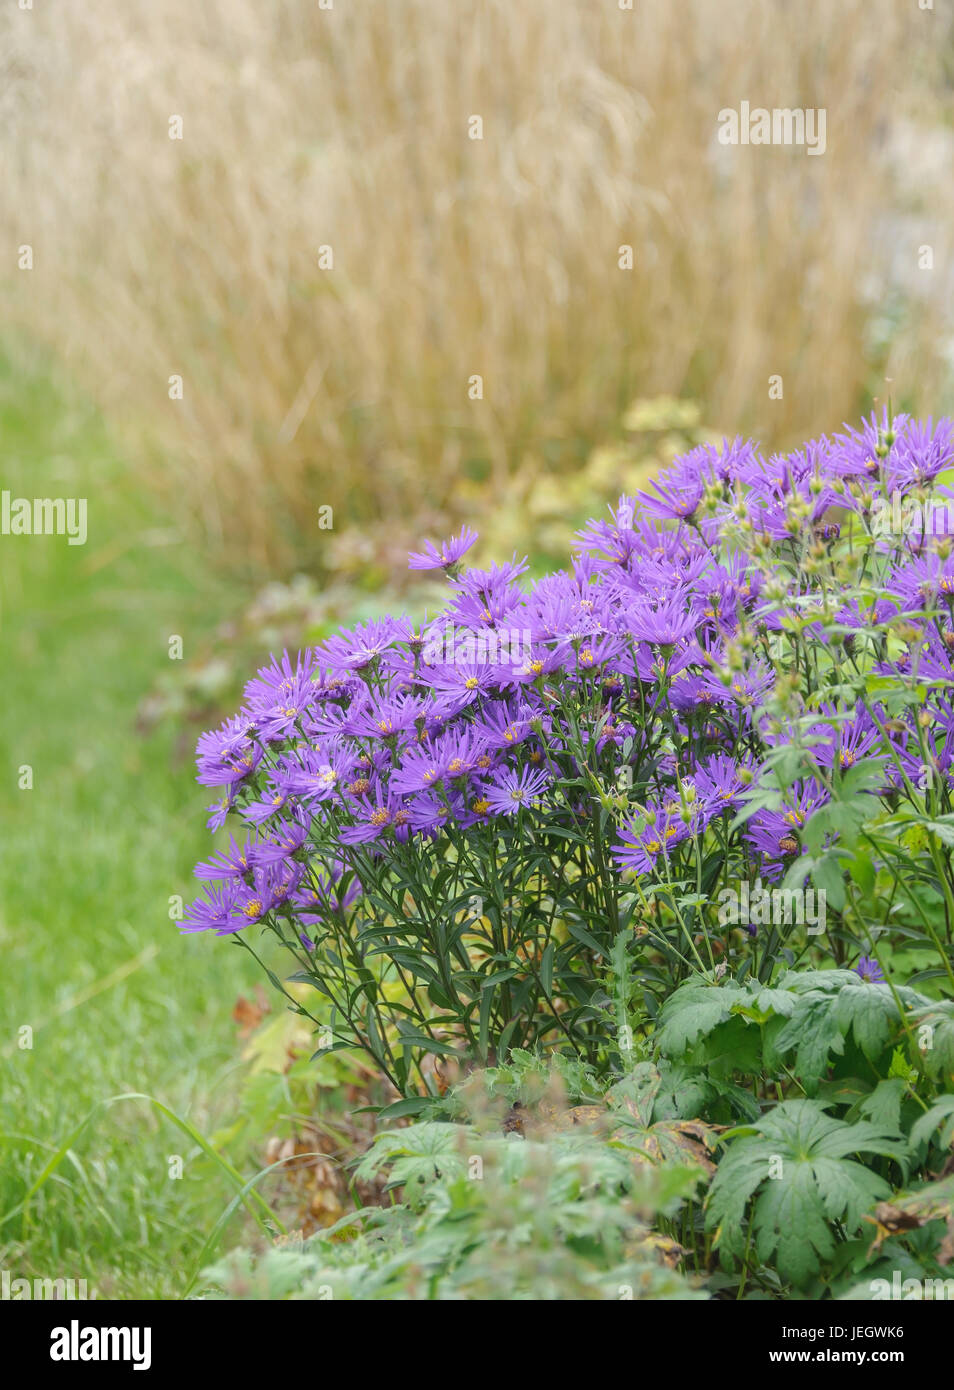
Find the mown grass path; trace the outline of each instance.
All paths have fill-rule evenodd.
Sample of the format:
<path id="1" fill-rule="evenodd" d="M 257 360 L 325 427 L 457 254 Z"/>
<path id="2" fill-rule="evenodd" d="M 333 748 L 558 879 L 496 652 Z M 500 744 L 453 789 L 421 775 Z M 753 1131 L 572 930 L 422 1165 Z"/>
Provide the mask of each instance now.
<path id="1" fill-rule="evenodd" d="M 181 937 L 169 915 L 169 898 L 192 895 L 191 866 L 210 848 L 202 808 L 213 798 L 194 783 L 191 765 L 173 766 L 171 731 L 143 741 L 134 730 L 136 704 L 167 660 L 169 635 L 180 634 L 188 650 L 227 608 L 228 595 L 203 573 L 203 562 L 143 499 L 94 415 L 65 402 L 42 375 L 23 376 L 0 366 L 1 487 L 23 496 L 87 498 L 89 536 L 85 546 L 68 546 L 65 537 L 0 536 L 0 650 L 3 686 L 0 763 L 0 1266 L 13 1275 L 82 1278 L 102 1296 L 174 1297 L 184 1287 L 203 1238 L 235 1192 L 219 1165 L 147 1103 L 129 1100 L 101 1111 L 27 1206 L 17 1210 L 46 1163 L 94 1106 L 121 1092 L 153 1094 L 206 1136 L 229 1123 L 239 1082 L 231 1004 L 253 975 L 244 955 L 208 938 Z M 32 767 L 33 789 L 18 788 L 22 766 Z M 32 1048 L 20 1047 L 23 1027 L 33 1029 Z M 181 1180 L 169 1175 L 183 1159 Z"/>

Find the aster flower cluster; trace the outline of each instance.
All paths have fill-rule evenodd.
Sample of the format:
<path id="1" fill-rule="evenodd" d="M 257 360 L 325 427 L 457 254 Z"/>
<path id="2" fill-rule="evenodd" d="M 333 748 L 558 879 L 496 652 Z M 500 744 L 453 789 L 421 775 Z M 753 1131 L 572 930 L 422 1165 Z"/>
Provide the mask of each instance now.
<path id="1" fill-rule="evenodd" d="M 874 816 L 907 807 L 937 820 L 950 810 L 954 596 L 954 529 L 943 506 L 954 458 L 952 422 L 922 423 L 883 411 L 860 426 L 768 458 L 742 438 L 697 448 L 675 462 L 648 488 L 581 529 L 569 568 L 528 583 L 526 559 L 466 570 L 462 559 L 477 537 L 470 531 L 411 555 L 410 568 L 443 570 L 450 586 L 447 608 L 428 626 L 397 616 L 363 623 L 292 659 L 286 653 L 250 681 L 240 713 L 198 741 L 198 781 L 220 791 L 208 825 L 236 825 L 230 845 L 196 869 L 207 891 L 188 911 L 184 930 L 232 933 L 262 921 L 303 953 L 304 969 L 323 979 L 315 954 L 361 940 L 356 966 L 380 981 L 380 955 L 388 956 L 408 990 L 427 986 L 432 1004 L 478 1032 L 482 997 L 491 985 L 490 1021 L 517 1042 L 513 1019 L 546 1011 L 550 1027 L 586 1022 L 593 995 L 586 968 L 638 914 L 658 921 L 662 885 L 686 934 L 674 888 L 694 891 L 693 922 L 703 922 L 715 875 L 782 880 L 811 846 L 815 857 L 837 851 L 842 831 L 831 804 L 855 786 Z M 432 659 L 434 627 L 457 636 Z M 824 834 L 811 839 L 805 830 L 827 808 Z M 561 1006 L 555 978 L 575 976 Z M 481 909 L 467 919 L 462 906 L 476 895 Z"/>

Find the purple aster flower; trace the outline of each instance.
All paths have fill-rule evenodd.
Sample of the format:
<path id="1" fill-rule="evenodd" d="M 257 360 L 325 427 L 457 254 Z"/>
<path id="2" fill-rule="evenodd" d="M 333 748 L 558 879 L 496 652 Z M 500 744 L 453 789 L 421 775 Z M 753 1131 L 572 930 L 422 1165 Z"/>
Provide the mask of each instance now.
<path id="1" fill-rule="evenodd" d="M 750 820 L 744 838 L 764 856 L 763 871 L 769 878 L 779 877 L 786 863 L 803 852 L 798 836 L 801 828 L 817 808 L 827 803 L 830 798 L 825 788 L 813 779 L 794 782 L 786 793 L 786 803 L 782 810 L 759 810 Z"/>
<path id="2" fill-rule="evenodd" d="M 835 719 L 836 711 L 832 705 L 822 705 L 822 713 L 833 717 L 833 723 L 822 722 L 808 729 L 807 739 L 812 746 L 813 754 L 821 767 L 832 767 L 837 763 L 842 770 L 846 770 L 865 758 L 875 748 L 880 744 L 881 736 L 867 711 L 859 704 L 855 717 Z"/>
<path id="3" fill-rule="evenodd" d="M 671 844 L 685 837 L 685 826 L 681 826 L 657 806 L 646 806 L 644 815 L 626 820 L 619 826 L 619 841 L 613 850 L 614 858 L 621 871 L 629 871 L 640 875 L 653 873 L 659 856 L 667 855 Z"/>
<path id="4" fill-rule="evenodd" d="M 415 797 L 409 804 L 408 812 L 411 829 L 429 838 L 435 838 L 449 821 L 459 821 L 464 811 L 464 802 L 458 793 L 451 793 L 448 797 L 429 792 L 425 792 Z"/>
<path id="5" fill-rule="evenodd" d="M 214 803 L 206 808 L 209 815 L 206 825 L 213 832 L 221 829 L 230 813 L 235 808 L 236 798 L 231 787 L 228 794 L 219 801 Z"/>
<path id="6" fill-rule="evenodd" d="M 926 487 L 943 471 L 954 463 L 954 442 L 951 420 L 940 419 L 936 427 L 932 418 L 925 422 L 908 420 L 896 431 L 897 437 L 886 463 L 886 489 L 888 493 L 904 491 L 911 487 Z"/>
<path id="7" fill-rule="evenodd" d="M 640 551 L 645 543 L 642 535 L 634 529 L 635 511 L 635 499 L 623 496 L 615 509 L 611 507 L 612 524 L 602 520 L 593 520 L 578 532 L 575 538 L 575 544 L 614 564 L 623 564 L 635 553 Z"/>
<path id="8" fill-rule="evenodd" d="M 230 837 L 230 849 L 213 855 L 211 859 L 197 864 L 194 871 L 195 877 L 201 880 L 217 880 L 245 878 L 256 862 L 254 842 L 247 839 L 244 846 L 240 846 L 234 838 Z"/>
<path id="9" fill-rule="evenodd" d="M 584 638 L 568 647 L 563 643 L 564 663 L 568 669 L 582 675 L 597 670 L 607 664 L 619 665 L 622 657 L 627 654 L 624 642 L 615 636 L 608 635 L 600 637 Z"/>
<path id="10" fill-rule="evenodd" d="M 285 784 L 289 791 L 306 802 L 328 800 L 336 794 L 340 785 L 352 777 L 357 767 L 357 758 L 343 746 L 335 746 L 323 751 L 310 747 L 299 748 L 300 765 L 289 767 Z"/>
<path id="11" fill-rule="evenodd" d="M 197 744 L 196 757 L 198 769 L 197 781 L 202 785 L 215 787 L 238 782 L 254 773 L 262 756 L 262 749 L 249 738 L 254 723 L 249 717 L 242 715 L 229 720 L 216 731 L 201 735 Z"/>
<path id="12" fill-rule="evenodd" d="M 686 714 L 716 709 L 724 702 L 724 692 L 717 693 L 711 682 L 703 679 L 699 674 L 682 673 L 673 682 L 669 692 L 669 701 L 675 711 Z M 643 679 L 649 679 L 649 669 L 640 673 Z"/>
<path id="13" fill-rule="evenodd" d="M 259 895 L 267 901 L 263 913 L 283 907 L 300 884 L 305 872 L 304 864 L 288 860 L 264 867 L 261 871 L 256 871 L 257 888 Z M 245 907 L 246 916 L 250 915 L 250 904 Z"/>
<path id="14" fill-rule="evenodd" d="M 875 958 L 862 956 L 854 968 L 861 980 L 867 983 L 881 984 L 885 982 L 885 977 Z"/>
<path id="15" fill-rule="evenodd" d="M 183 932 L 213 930 L 218 936 L 231 933 L 258 922 L 287 896 L 296 876 L 300 877 L 301 867 L 296 865 L 293 869 L 279 873 L 266 869 L 255 869 L 252 884 L 232 879 L 221 885 L 206 885 L 206 899 L 198 899 L 190 905 L 180 926 Z"/>
<path id="16" fill-rule="evenodd" d="M 877 627 L 888 622 L 898 614 L 898 606 L 885 599 L 878 599 L 868 607 L 862 608 L 858 601 L 853 599 L 841 608 L 835 616 L 838 624 L 855 632 Z"/>
<path id="17" fill-rule="evenodd" d="M 577 534 L 576 543 L 594 555 L 604 570 L 610 567 L 640 567 L 649 559 L 675 558 L 685 550 L 686 544 L 683 531 L 661 528 L 647 519 L 633 519 L 637 499 L 623 496 L 614 514 L 616 524 L 612 525 L 604 521 L 592 521 Z"/>
<path id="18" fill-rule="evenodd" d="M 474 662 L 464 662 L 433 668 L 430 673 L 430 682 L 432 689 L 446 700 L 449 709 L 455 712 L 474 702 L 478 697 L 496 689 L 499 683 L 501 668 Z"/>
<path id="19" fill-rule="evenodd" d="M 730 701 L 747 709 L 761 704 L 764 696 L 773 688 L 775 681 L 774 673 L 764 662 L 758 661 L 751 664 L 745 672 L 733 672 L 727 685 L 715 672 L 706 673 L 702 678 L 702 686 L 719 702 L 724 703 Z"/>
<path id="20" fill-rule="evenodd" d="M 467 776 L 473 770 L 479 767 L 486 770 L 490 765 L 488 754 L 487 742 L 479 728 L 475 726 L 449 729 L 439 741 L 440 757 L 451 780 Z"/>
<path id="21" fill-rule="evenodd" d="M 484 745 L 489 748 L 500 749 L 516 746 L 528 737 L 535 712 L 529 705 L 512 701 L 502 701 L 490 705 L 484 709 L 475 726 Z"/>
<path id="22" fill-rule="evenodd" d="M 255 848 L 255 864 L 262 867 L 281 863 L 290 858 L 305 845 L 310 833 L 310 823 L 307 818 L 300 816 L 290 822 L 280 818 L 269 829 L 267 838 L 262 839 Z"/>
<path id="23" fill-rule="evenodd" d="M 665 520 L 679 520 L 694 517 L 702 497 L 706 480 L 699 466 L 701 460 L 711 458 L 710 452 L 704 447 L 694 450 L 661 473 L 659 477 L 650 484 L 652 490 L 639 492 L 638 497 L 645 513 L 652 517 Z"/>
<path id="24" fill-rule="evenodd" d="M 435 622 L 430 627 L 423 660 L 429 665 L 448 659 L 463 643 L 474 640 L 467 633 L 483 635 L 483 646 L 489 645 L 494 631 L 499 633 L 498 642 L 502 643 L 505 635 L 508 647 L 522 640 L 522 632 L 528 625 L 525 619 L 527 596 L 516 586 L 496 587 L 488 591 L 468 592 L 455 585 L 456 591 L 453 600 L 444 615 L 445 631 L 441 631 Z"/>
<path id="25" fill-rule="evenodd" d="M 398 641 L 408 642 L 412 634 L 412 628 L 406 619 L 386 618 L 357 625 L 353 630 L 341 629 L 338 635 L 328 639 L 318 651 L 337 669 L 361 671 L 377 662 L 383 654 Z"/>
<path id="26" fill-rule="evenodd" d="M 439 740 L 427 740 L 424 744 L 408 746 L 402 754 L 400 767 L 393 772 L 389 784 L 391 789 L 402 794 L 410 794 L 434 787 L 442 782 L 447 772 L 446 760 Z"/>
<path id="27" fill-rule="evenodd" d="M 711 619 L 724 632 L 734 631 L 738 625 L 740 611 L 751 609 L 758 601 L 766 577 L 748 556 L 736 552 L 725 565 L 714 566 L 694 585 L 704 597 L 702 616 Z"/>
<path id="28" fill-rule="evenodd" d="M 400 767 L 393 772 L 389 783 L 392 789 L 403 794 L 410 794 L 431 789 L 444 781 L 465 777 L 474 769 L 484 748 L 484 742 L 474 728 L 451 729 L 444 735 L 427 739 L 417 745 L 411 744 L 402 753 Z"/>
<path id="29" fill-rule="evenodd" d="M 458 564 L 464 554 L 471 548 L 478 538 L 478 534 L 465 524 L 459 534 L 440 544 L 440 549 L 427 539 L 424 543 L 424 553 L 410 553 L 408 568 L 415 570 L 426 570 L 437 569 L 450 570 Z"/>
<path id="30" fill-rule="evenodd" d="M 235 929 L 235 913 L 237 890 L 233 880 L 220 884 L 210 884 L 205 887 L 205 898 L 198 898 L 189 905 L 180 926 L 180 931 L 187 933 L 211 930 L 218 934 L 223 934 Z"/>
<path id="31" fill-rule="evenodd" d="M 484 797 L 491 812 L 507 815 L 515 815 L 521 808 L 535 804 L 550 781 L 549 773 L 541 770 L 533 770 L 526 766 L 519 770 L 506 769 L 497 774 L 486 786 Z"/>
<path id="32" fill-rule="evenodd" d="M 268 742 L 279 742 L 289 737 L 306 714 L 314 708 L 315 702 L 314 687 L 308 675 L 303 672 L 284 684 L 282 691 L 267 701 L 259 701 L 254 709 L 262 740 Z"/>
<path id="33" fill-rule="evenodd" d="M 392 833 L 397 840 L 407 840 L 411 830 L 409 809 L 403 797 L 383 788 L 380 781 L 373 787 L 374 797 L 364 793 L 352 799 L 348 808 L 354 817 L 354 823 L 340 830 L 340 839 L 343 844 L 359 844 L 377 840 L 387 833 Z"/>
<path id="34" fill-rule="evenodd" d="M 906 427 L 908 416 L 901 414 L 890 417 L 888 407 L 883 406 L 880 417 L 874 411 L 863 423 L 860 429 L 846 427 L 845 433 L 834 436 L 829 468 L 830 475 L 875 480 L 881 471 L 879 456 L 883 443 L 889 434 L 896 436 Z"/>
<path id="35" fill-rule="evenodd" d="M 536 641 L 550 641 L 558 638 L 564 648 L 567 644 L 596 636 L 605 631 L 605 626 L 593 609 L 592 601 L 585 606 L 581 603 L 579 594 L 566 575 L 552 576 L 557 582 L 546 587 L 540 586 L 534 596 L 535 602 L 530 606 L 529 617 L 532 639 Z"/>
<path id="36" fill-rule="evenodd" d="M 424 714 L 425 704 L 423 697 L 401 694 L 373 701 L 348 719 L 344 727 L 348 733 L 356 736 L 385 739 L 409 732 Z"/>
<path id="37" fill-rule="evenodd" d="M 550 648 L 539 642 L 533 642 L 520 664 L 507 668 L 502 668 L 500 674 L 500 687 L 509 689 L 533 686 L 538 680 L 551 674 L 562 667 L 562 661 L 558 649 Z"/>
<path id="38" fill-rule="evenodd" d="M 911 560 L 895 569 L 889 580 L 889 591 L 901 599 L 905 610 L 924 610 L 936 608 L 942 600 L 950 606 L 954 603 L 954 556 L 943 560 L 936 553 L 932 552 Z"/>
<path id="39" fill-rule="evenodd" d="M 707 759 L 696 768 L 693 777 L 694 788 L 701 802 L 706 821 L 725 811 L 737 809 L 739 794 L 754 781 L 754 771 L 751 758 L 747 756 L 740 761 L 726 754 L 717 754 Z"/>
<path id="40" fill-rule="evenodd" d="M 678 596 L 656 606 L 648 602 L 632 604 L 626 612 L 626 626 L 635 639 L 648 642 L 655 646 L 673 646 L 694 633 L 699 620 L 691 610 L 687 610 L 684 597 Z"/>
<path id="41" fill-rule="evenodd" d="M 839 500 L 833 489 L 825 487 L 819 495 L 813 495 L 808 479 L 795 481 L 786 468 L 783 486 L 777 493 L 768 493 L 761 497 L 754 493 L 749 496 L 748 519 L 753 527 L 775 542 L 792 541 L 803 533 L 806 526 L 812 526 L 814 534 L 824 539 L 837 539 L 837 527 L 826 526 L 825 515 Z"/>
<path id="42" fill-rule="evenodd" d="M 241 810 L 242 818 L 251 825 L 261 825 L 280 814 L 291 796 L 287 783 L 287 774 L 281 781 L 269 779 L 264 795 L 247 803 Z"/>
<path id="43" fill-rule="evenodd" d="M 260 708 L 276 705 L 293 692 L 299 690 L 302 680 L 311 684 L 318 668 L 312 652 L 298 652 L 293 665 L 286 649 L 280 661 L 273 658 L 269 666 L 260 668 L 256 676 L 245 685 L 245 700 L 255 713 Z"/>
<path id="44" fill-rule="evenodd" d="M 527 571 L 528 566 L 526 557 L 519 561 L 514 553 L 512 560 L 499 565 L 494 563 L 486 570 L 467 570 L 454 580 L 454 588 L 457 594 L 488 600 L 507 591 L 517 578 Z"/>

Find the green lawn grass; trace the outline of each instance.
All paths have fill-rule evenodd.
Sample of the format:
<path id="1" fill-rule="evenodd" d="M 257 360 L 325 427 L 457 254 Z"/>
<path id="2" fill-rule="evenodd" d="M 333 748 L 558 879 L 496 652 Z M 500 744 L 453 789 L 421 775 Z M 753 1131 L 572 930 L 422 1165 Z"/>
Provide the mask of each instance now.
<path id="1" fill-rule="evenodd" d="M 0 732 L 0 1211 L 0 1268 L 20 1276 L 84 1278 L 102 1297 L 175 1297 L 184 1290 L 205 1237 L 235 1192 L 220 1166 L 146 1101 L 126 1101 L 99 1112 L 25 1210 L 17 1210 L 44 1167 L 96 1105 L 126 1091 L 147 1092 L 207 1135 L 230 1124 L 241 1075 L 231 1011 L 236 994 L 251 989 L 257 971 L 246 954 L 206 936 L 181 936 L 169 915 L 170 896 L 192 897 L 191 867 L 210 847 L 203 809 L 214 797 L 194 782 L 194 768 L 172 760 L 173 730 L 142 740 L 134 730 L 136 704 L 168 659 L 168 638 L 179 633 L 188 650 L 229 608 L 229 594 L 209 579 L 203 560 L 141 496 L 135 480 L 93 412 L 61 395 L 45 374 L 0 366 L 1 485 L 15 495 L 88 498 L 87 545 L 70 547 L 64 537 L 0 536 L 0 634 L 3 692 Z M 32 767 L 33 789 L 18 789 L 19 768 Z M 32 1049 L 18 1046 L 24 1026 L 33 1028 Z M 176 1155 L 184 1160 L 181 1180 L 169 1176 Z M 256 1169 L 251 1155 L 241 1164 L 247 1177 Z"/>

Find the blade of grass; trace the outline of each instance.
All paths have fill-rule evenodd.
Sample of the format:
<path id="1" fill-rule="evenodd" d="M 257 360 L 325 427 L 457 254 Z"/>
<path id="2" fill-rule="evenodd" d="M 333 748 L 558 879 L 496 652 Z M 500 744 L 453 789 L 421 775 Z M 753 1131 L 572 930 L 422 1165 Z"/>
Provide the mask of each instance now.
<path id="1" fill-rule="evenodd" d="M 132 1092 L 114 1096 L 98 1102 L 53 1154 L 32 1184 L 21 1202 L 0 1217 L 0 1228 L 22 1211 L 27 1224 L 30 1201 L 58 1168 L 87 1127 L 98 1114 L 118 1103 L 131 1100 L 146 1101 L 173 1123 L 219 1165 L 239 1191 L 239 1200 L 243 1201 L 263 1232 L 270 1235 L 268 1221 L 284 1234 L 286 1227 L 271 1210 L 260 1194 L 245 1186 L 241 1175 L 228 1160 L 218 1153 L 196 1128 L 154 1097 L 141 1093 Z"/>
<path id="2" fill-rule="evenodd" d="M 262 1178 L 285 1163 L 311 1157 L 327 1158 L 327 1154 L 319 1151 L 290 1155 L 262 1169 L 246 1183 L 241 1192 L 235 1195 L 221 1215 L 204 1243 L 192 1275 L 183 1293 L 183 1297 L 187 1297 L 191 1291 L 216 1245 L 220 1235 L 238 1206 Z"/>

